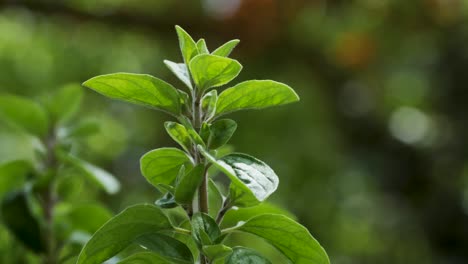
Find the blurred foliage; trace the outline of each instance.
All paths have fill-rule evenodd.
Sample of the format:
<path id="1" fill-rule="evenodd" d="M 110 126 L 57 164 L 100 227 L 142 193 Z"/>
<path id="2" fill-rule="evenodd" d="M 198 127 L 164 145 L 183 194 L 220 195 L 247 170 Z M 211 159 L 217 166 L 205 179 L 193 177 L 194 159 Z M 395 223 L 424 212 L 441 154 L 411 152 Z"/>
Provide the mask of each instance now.
<path id="1" fill-rule="evenodd" d="M 281 175 L 280 190 L 269 200 L 295 213 L 327 250 L 333 263 L 466 263 L 468 259 L 468 182 L 467 166 L 468 90 L 464 87 L 468 80 L 468 2 L 461 0 L 356 0 L 352 1 L 334 0 L 255 0 L 145 1 L 113 0 L 99 1 L 77 0 L 69 1 L 17 0 L 0 2 L 0 91 L 35 98 L 51 93 L 65 83 L 82 81 L 99 74 L 124 71 L 155 74 L 178 85 L 162 62 L 165 58 L 181 61 L 172 43 L 176 40 L 172 25 L 181 24 L 197 38 L 202 36 L 216 45 L 233 38 L 242 39 L 239 48 L 233 55 L 248 64 L 239 77 L 245 79 L 274 77 L 291 85 L 301 96 L 301 104 L 259 113 L 236 113 L 239 126 L 232 143 L 241 151 L 261 157 Z M 83 158 L 106 165 L 122 182 L 124 187 L 118 198 L 101 197 L 115 212 L 130 204 L 155 200 L 154 191 L 144 183 L 137 166 L 139 157 L 149 149 L 172 144 L 162 125 L 162 116 L 145 109 L 107 100 L 87 90 L 81 115 L 104 123 L 102 130 L 84 142 L 80 148 Z M 28 149 L 35 143 L 28 136 L 12 132 L 0 123 L 0 161 L 11 160 L 13 155 L 27 159 L 34 158 Z M 6 261 L 24 255 L 4 229 L 0 229 L 0 256 Z M 258 128 L 265 133 L 253 133 L 249 127 Z"/>

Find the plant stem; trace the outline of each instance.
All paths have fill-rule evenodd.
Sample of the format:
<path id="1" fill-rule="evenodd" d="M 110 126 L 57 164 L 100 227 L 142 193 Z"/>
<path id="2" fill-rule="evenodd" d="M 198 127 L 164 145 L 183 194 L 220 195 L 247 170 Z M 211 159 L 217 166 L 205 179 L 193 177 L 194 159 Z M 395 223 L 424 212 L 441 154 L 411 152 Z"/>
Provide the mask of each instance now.
<path id="1" fill-rule="evenodd" d="M 204 213 L 208 213 L 209 208 L 208 199 L 208 179 L 207 170 L 205 167 L 205 170 L 203 180 L 201 185 L 199 189 L 199 201 L 200 211 Z"/>
<path id="2" fill-rule="evenodd" d="M 223 207 L 221 209 L 218 213 L 216 219 L 216 223 L 219 225 L 223 219 L 228 210 L 230 210 L 232 206 L 231 205 L 229 197 L 223 202 Z"/>

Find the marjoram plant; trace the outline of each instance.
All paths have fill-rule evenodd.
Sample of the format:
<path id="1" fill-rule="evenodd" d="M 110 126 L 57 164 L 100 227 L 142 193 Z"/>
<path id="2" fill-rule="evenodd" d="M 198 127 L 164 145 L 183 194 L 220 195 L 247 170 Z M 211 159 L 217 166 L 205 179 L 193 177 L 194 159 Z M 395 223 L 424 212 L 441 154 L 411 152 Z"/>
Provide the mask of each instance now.
<path id="1" fill-rule="evenodd" d="M 227 84 L 239 74 L 242 68 L 241 64 L 228 56 L 240 40 L 231 40 L 210 53 L 203 38 L 196 43 L 189 34 L 180 27 L 175 26 L 184 63 L 177 63 L 165 60 L 165 64 L 185 85 L 189 93 L 174 88 L 171 84 L 149 75 L 125 73 L 118 73 L 98 76 L 86 81 L 83 85 L 107 97 L 145 106 L 168 113 L 179 122 L 169 121 L 164 124 L 168 133 L 182 148 L 160 148 L 148 152 L 140 160 L 141 173 L 149 183 L 165 194 L 154 205 L 144 204 L 129 207 L 109 221 L 96 232 L 83 248 L 78 259 L 77 264 L 95 264 L 108 260 L 131 245 L 141 245 L 141 250 L 121 260 L 120 264 L 133 263 L 226 263 L 230 264 L 247 263 L 273 263 L 254 250 L 236 245 L 232 247 L 225 243 L 228 236 L 234 232 L 248 233 L 261 238 L 270 244 L 287 258 L 291 264 L 329 264 L 328 255 L 306 228 L 288 217 L 259 210 L 236 216 L 240 209 L 260 205 L 277 189 L 279 182 L 278 176 L 267 164 L 249 155 L 237 153 L 222 156 L 223 147 L 235 132 L 237 125 L 234 120 L 220 118 L 230 113 L 246 109 L 261 109 L 299 101 L 298 95 L 287 85 L 269 80 L 257 80 L 245 81 L 225 90 L 218 95 L 216 88 Z M 231 180 L 226 193 L 222 193 L 220 186 L 209 177 L 213 170 L 221 171 Z M 184 216 L 181 220 L 173 220 L 170 208 L 183 208 Z M 228 210 L 231 215 L 230 223 L 226 223 L 225 217 Z"/>

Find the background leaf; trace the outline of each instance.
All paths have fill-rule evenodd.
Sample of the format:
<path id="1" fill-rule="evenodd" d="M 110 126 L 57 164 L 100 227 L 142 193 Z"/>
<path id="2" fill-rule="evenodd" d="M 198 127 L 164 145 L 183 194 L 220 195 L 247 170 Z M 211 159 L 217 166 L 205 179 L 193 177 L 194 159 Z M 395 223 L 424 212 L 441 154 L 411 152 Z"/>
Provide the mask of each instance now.
<path id="1" fill-rule="evenodd" d="M 81 86 L 77 84 L 70 84 L 60 88 L 51 96 L 45 99 L 46 103 L 47 109 L 51 117 L 51 121 L 54 123 L 64 123 L 72 118 L 78 111 L 80 107 L 83 95 L 83 90 Z"/>

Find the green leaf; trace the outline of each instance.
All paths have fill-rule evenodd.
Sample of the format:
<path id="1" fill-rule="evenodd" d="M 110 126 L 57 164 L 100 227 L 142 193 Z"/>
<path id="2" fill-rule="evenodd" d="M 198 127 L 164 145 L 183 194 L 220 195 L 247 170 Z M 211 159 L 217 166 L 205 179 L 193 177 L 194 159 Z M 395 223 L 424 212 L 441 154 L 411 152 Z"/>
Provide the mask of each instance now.
<path id="1" fill-rule="evenodd" d="M 167 192 L 164 196 L 159 199 L 155 201 L 155 205 L 156 205 L 161 208 L 165 209 L 169 209 L 177 207 L 178 205 L 173 194 L 169 192 Z"/>
<path id="2" fill-rule="evenodd" d="M 99 93 L 108 97 L 160 110 L 176 116 L 179 115 L 181 109 L 179 97 L 177 90 L 171 85 L 159 79 L 152 76 L 143 74 L 121 73 L 115 73 L 113 74 L 101 75 L 90 79 L 83 83 L 84 86 L 94 90 Z"/>
<path id="3" fill-rule="evenodd" d="M 204 120 L 207 121 L 214 117 L 216 109 L 216 105 L 218 96 L 216 90 L 213 90 L 204 95 L 201 101 L 202 111 L 204 114 Z"/>
<path id="4" fill-rule="evenodd" d="M 218 87 L 222 85 L 226 84 L 235 78 L 240 72 L 242 68 L 241 64 L 237 61 L 232 59 L 227 58 L 218 56 L 206 54 L 202 54 L 197 56 L 190 61 L 189 68 L 195 83 L 202 91 L 214 87 Z"/>
<path id="5" fill-rule="evenodd" d="M 237 128 L 237 124 L 234 120 L 228 119 L 221 119 L 223 120 L 218 120 L 212 123 L 210 127 L 210 135 L 208 143 L 209 148 L 212 149 L 216 149 L 221 147 L 227 143 L 230 139 L 236 130 Z"/>
<path id="6" fill-rule="evenodd" d="M 187 130 L 192 141 L 193 142 L 196 144 L 203 145 L 201 146 L 206 146 L 205 143 L 201 137 L 196 131 L 193 127 L 191 122 L 190 121 L 187 117 L 180 117 L 179 119 L 183 125 L 184 125 Z"/>
<path id="7" fill-rule="evenodd" d="M 60 138 L 64 139 L 65 138 L 82 138 L 90 136 L 95 134 L 99 132 L 100 128 L 100 126 L 97 120 L 83 120 L 75 124 L 70 127 L 64 128 L 61 130 L 59 130 L 59 134 Z"/>
<path id="8" fill-rule="evenodd" d="M 279 183 L 279 179 L 273 170 L 263 162 L 255 158 L 245 154 L 237 153 L 230 154 L 219 159 L 217 159 L 204 150 L 201 146 L 199 148 L 202 154 L 219 169 L 231 179 L 231 185 L 235 185 L 237 189 L 242 190 L 243 194 L 248 196 L 260 202 L 264 201 L 271 194 L 275 191 Z"/>
<path id="9" fill-rule="evenodd" d="M 21 191 L 21 192 L 10 193 L 2 202 L 0 207 L 1 211 L 2 222 L 14 236 L 18 240 L 24 245 L 36 253 L 46 252 L 46 244 L 42 237 L 40 225 L 37 219 L 32 212 L 28 204 L 28 198 L 25 192 Z"/>
<path id="10" fill-rule="evenodd" d="M 190 75 L 187 67 L 185 63 L 176 63 L 168 60 L 164 60 L 165 65 L 174 73 L 179 80 L 181 80 L 191 91 L 193 88 L 191 82 Z"/>
<path id="11" fill-rule="evenodd" d="M 71 154 L 63 152 L 59 152 L 59 158 L 78 169 L 93 182 L 103 188 L 107 193 L 112 194 L 117 193 L 120 189 L 120 184 L 118 180 L 114 176 L 108 172 L 75 156 Z"/>
<path id="12" fill-rule="evenodd" d="M 143 175 L 147 180 L 147 181 L 157 188 L 159 184 L 171 184 L 176 178 L 180 169 L 180 167 L 186 163 L 191 162 L 189 156 L 181 150 L 174 148 L 161 148 L 154 150 L 150 151 L 143 156 L 140 160 L 140 168 Z"/>
<path id="13" fill-rule="evenodd" d="M 63 123 L 70 120 L 79 110 L 83 95 L 83 89 L 77 84 L 69 84 L 59 89 L 50 97 L 46 97 L 46 105 L 50 115 L 53 123 Z"/>
<path id="14" fill-rule="evenodd" d="M 34 170 L 30 162 L 23 160 L 16 160 L 12 161 L 0 164 L 0 200 L 4 194 L 10 192 L 19 190 L 23 185 L 27 179 L 28 175 L 33 174 Z"/>
<path id="15" fill-rule="evenodd" d="M 0 119 L 5 119 L 13 124 L 18 127 L 34 135 L 42 137 L 46 135 L 48 131 L 48 119 L 47 114 L 45 110 L 42 106 L 31 100 L 24 98 L 16 96 L 6 94 L 2 94 L 0 97 Z"/>
<path id="16" fill-rule="evenodd" d="M 240 263 L 245 264 L 271 264 L 271 262 L 267 259 L 254 250 L 252 249 L 241 247 L 234 247 L 233 250 L 232 254 L 227 258 L 225 263 L 228 264 L 236 264 Z"/>
<path id="17" fill-rule="evenodd" d="M 198 47 L 199 54 L 208 54 L 209 52 L 208 47 L 207 49 L 206 41 L 204 39 L 200 39 L 196 44 L 197 44 L 197 49 Z"/>
<path id="18" fill-rule="evenodd" d="M 218 48 L 214 51 L 211 53 L 214 55 L 225 57 L 229 56 L 233 49 L 239 44 L 240 40 L 236 39 L 234 39 L 224 44 Z"/>
<path id="19" fill-rule="evenodd" d="M 254 217 L 259 215 L 266 214 L 279 214 L 284 215 L 294 220 L 295 220 L 295 216 L 286 210 L 279 207 L 273 204 L 265 202 L 256 206 L 245 208 L 234 208 L 228 211 L 225 215 L 221 224 L 223 228 L 236 226 L 239 222 L 245 222 Z"/>
<path id="20" fill-rule="evenodd" d="M 281 252 L 295 264 L 307 264 L 311 263 L 318 264 L 328 264 L 330 263 L 327 255 L 325 251 L 320 245 L 312 236 L 306 228 L 286 216 L 271 214 L 266 214 L 260 216 L 254 217 L 237 228 L 236 230 L 253 234 L 262 238 L 272 245 Z"/>
<path id="21" fill-rule="evenodd" d="M 188 66 L 189 63 L 198 53 L 197 45 L 191 36 L 183 29 L 179 26 L 175 26 L 178 37 L 180 47 L 184 61 Z"/>
<path id="22" fill-rule="evenodd" d="M 192 146 L 192 142 L 189 133 L 186 128 L 182 125 L 175 122 L 170 121 L 166 121 L 168 122 L 165 122 L 165 127 L 167 132 L 171 137 L 174 141 L 176 141 L 185 151 L 189 153 Z"/>
<path id="23" fill-rule="evenodd" d="M 173 262 L 166 260 L 157 254 L 150 252 L 140 252 L 132 255 L 118 262 L 118 264 L 173 264 Z"/>
<path id="24" fill-rule="evenodd" d="M 183 204 L 187 204 L 191 203 L 196 192 L 198 188 L 201 184 L 203 180 L 204 176 L 205 169 L 203 164 L 199 164 L 181 178 L 176 187 L 175 192 L 175 199 L 178 203 Z"/>
<path id="25" fill-rule="evenodd" d="M 216 217 L 223 204 L 224 200 L 223 194 L 221 192 L 215 182 L 211 179 L 209 179 L 208 185 L 209 205 L 209 215 L 213 217 L 213 218 Z"/>
<path id="26" fill-rule="evenodd" d="M 146 249 L 150 250 L 158 254 L 165 259 L 171 261 L 171 263 L 180 264 L 193 264 L 193 257 L 191 252 L 189 248 L 183 243 L 176 239 L 166 235 L 156 233 L 153 233 L 140 236 L 135 242 Z"/>
<path id="27" fill-rule="evenodd" d="M 192 236 L 195 241 L 199 247 L 206 245 L 212 245 L 221 235 L 220 227 L 216 224 L 215 220 L 208 215 L 203 213 L 194 213 L 192 220 Z"/>
<path id="28" fill-rule="evenodd" d="M 253 80 L 239 83 L 235 86 L 227 89 L 221 93 L 218 99 L 216 110 L 217 116 L 240 110 L 247 109 L 260 109 L 287 104 L 298 101 L 299 98 L 292 88 L 284 84 L 269 80 Z"/>
<path id="29" fill-rule="evenodd" d="M 80 253 L 77 264 L 99 264 L 112 257 L 137 240 L 141 236 L 157 232 L 173 230 L 171 223 L 160 209 L 152 205 L 136 205 L 128 208 L 113 218 L 101 227 L 86 244 Z"/>
<path id="30" fill-rule="evenodd" d="M 220 258 L 224 258 L 225 257 L 233 252 L 231 248 L 227 246 L 220 244 L 216 244 L 218 245 L 211 245 L 203 246 L 202 250 L 203 250 L 204 255 L 208 257 L 209 260 L 213 261 Z M 243 262 L 237 262 L 240 263 L 245 263 Z"/>

